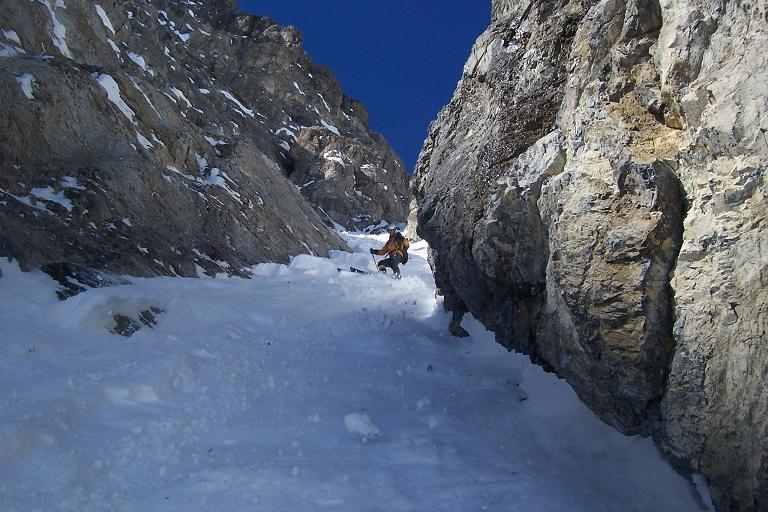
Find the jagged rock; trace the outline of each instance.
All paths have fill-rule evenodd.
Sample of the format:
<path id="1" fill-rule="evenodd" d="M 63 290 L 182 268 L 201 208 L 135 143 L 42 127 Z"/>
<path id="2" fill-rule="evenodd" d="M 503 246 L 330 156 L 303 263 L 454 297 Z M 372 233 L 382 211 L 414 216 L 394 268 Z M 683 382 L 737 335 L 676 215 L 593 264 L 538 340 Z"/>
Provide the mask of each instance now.
<path id="1" fill-rule="evenodd" d="M 421 240 L 417 232 L 418 220 L 418 204 L 414 196 L 411 197 L 411 202 L 409 206 L 409 212 L 406 224 L 406 228 L 404 232 L 404 236 L 406 236 L 412 242 Z"/>
<path id="2" fill-rule="evenodd" d="M 321 212 L 335 223 L 351 229 L 365 228 L 383 219 L 402 222 L 407 217 L 410 194 L 407 180 L 403 179 L 404 167 L 398 156 L 391 149 L 382 153 L 377 136 L 366 142 L 362 137 L 343 137 L 323 127 L 302 128 L 290 153 L 293 163 L 293 170 L 290 175 L 291 180 L 298 186 L 304 196 L 320 208 Z"/>
<path id="3" fill-rule="evenodd" d="M 0 111 L 4 121 L 0 135 L 0 255 L 18 258 L 24 269 L 36 266 L 65 269 L 69 264 L 107 274 L 158 275 L 247 275 L 249 266 L 263 261 L 284 261 L 298 253 L 326 254 L 347 245 L 327 227 L 331 222 L 306 201 L 288 177 L 311 172 L 328 148 L 320 145 L 296 160 L 291 149 L 304 132 L 326 132 L 328 143 L 361 156 L 349 157 L 350 173 L 364 158 L 373 164 L 362 185 L 332 178 L 317 207 L 334 203 L 331 215 L 334 222 L 353 227 L 353 217 L 388 215 L 405 219 L 407 175 L 385 140 L 369 131 L 367 114 L 361 104 L 346 97 L 330 71 L 311 62 L 301 48 L 301 34 L 293 27 L 280 27 L 267 18 L 237 13 L 234 0 L 177 3 L 165 0 L 91 3 L 79 0 L 6 3 L 0 9 Z M 355 187 L 372 200 L 366 202 L 355 196 Z"/>
<path id="4" fill-rule="evenodd" d="M 152 328 L 157 324 L 157 316 L 165 312 L 163 309 L 152 306 L 150 308 L 143 310 L 138 313 L 137 318 L 133 318 L 123 314 L 115 314 L 113 318 L 115 324 L 109 331 L 125 337 L 131 337 L 143 327 Z"/>
<path id="5" fill-rule="evenodd" d="M 722 3 L 627 0 L 519 2 L 496 0 L 491 25 L 475 45 L 453 99 L 432 124 L 417 166 L 413 186 L 418 204 L 418 231 L 431 245 L 436 284 L 445 292 L 445 307 L 459 315 L 468 310 L 496 333 L 498 341 L 565 377 L 580 396 L 604 421 L 627 433 L 651 434 L 681 472 L 705 474 L 718 510 L 756 511 L 768 509 L 768 344 L 768 264 L 764 164 L 768 157 L 768 65 L 763 48 L 768 21 L 764 5 Z"/>
<path id="6" fill-rule="evenodd" d="M 62 300 L 74 296 L 90 288 L 97 288 L 120 285 L 126 285 L 131 283 L 125 279 L 89 268 L 69 263 L 60 263 L 45 264 L 40 269 L 57 281 L 62 288 L 56 294 Z"/>

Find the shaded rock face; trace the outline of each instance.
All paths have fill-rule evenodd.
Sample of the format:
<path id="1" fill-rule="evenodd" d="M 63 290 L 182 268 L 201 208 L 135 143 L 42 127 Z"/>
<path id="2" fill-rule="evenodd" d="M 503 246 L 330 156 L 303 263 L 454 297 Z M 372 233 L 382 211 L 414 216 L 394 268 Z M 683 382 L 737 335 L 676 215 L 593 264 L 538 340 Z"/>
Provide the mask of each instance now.
<path id="1" fill-rule="evenodd" d="M 581 397 L 603 420 L 624 432 L 652 435 L 681 472 L 705 474 L 719 510 L 768 510 L 768 334 L 768 248 L 764 172 L 768 154 L 768 64 L 763 50 L 768 26 L 765 5 L 728 2 L 618 0 L 522 2 L 494 1 L 492 24 L 474 46 L 453 99 L 432 125 L 414 175 L 413 189 L 418 203 L 418 232 L 432 246 L 436 283 L 443 289 L 448 310 L 469 311 L 497 334 L 498 341 L 565 377 Z"/>
<path id="2" fill-rule="evenodd" d="M 347 246 L 329 227 L 331 219 L 307 201 L 308 189 L 300 189 L 289 179 L 310 172 L 331 146 L 349 160 L 349 172 L 362 172 L 352 166 L 370 162 L 360 183 L 327 175 L 329 195 L 316 205 L 337 204 L 328 214 L 338 225 L 353 226 L 352 218 L 385 216 L 406 219 L 408 202 L 397 195 L 407 188 L 407 174 L 384 139 L 370 132 L 365 107 L 345 96 L 330 71 L 312 63 L 301 48 L 301 34 L 293 27 L 280 27 L 267 18 L 239 14 L 232 0 L 182 3 L 158 0 L 125 3 L 112 1 L 48 0 L 5 4 L 0 9 L 0 112 L 4 120 L 0 135 L 0 255 L 18 258 L 24 267 L 76 268 L 140 275 L 246 274 L 248 266 L 263 261 L 284 261 L 298 253 L 324 254 Z M 315 137 L 328 143 L 295 150 L 300 141 Z M 355 187 L 371 199 L 366 202 L 354 194 Z"/>

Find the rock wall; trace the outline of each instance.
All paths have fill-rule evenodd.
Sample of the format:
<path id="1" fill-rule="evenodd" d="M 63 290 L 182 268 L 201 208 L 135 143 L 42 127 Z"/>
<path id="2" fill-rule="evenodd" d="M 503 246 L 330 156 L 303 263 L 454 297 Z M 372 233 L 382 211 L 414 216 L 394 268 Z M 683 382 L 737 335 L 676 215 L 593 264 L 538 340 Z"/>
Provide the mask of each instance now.
<path id="1" fill-rule="evenodd" d="M 407 174 L 386 141 L 370 131 L 364 106 L 346 97 L 330 71 L 313 63 L 301 48 L 301 34 L 293 27 L 280 27 L 267 18 L 237 13 L 234 0 L 172 2 L 164 0 L 130 2 L 67 0 L 4 2 L 0 9 L 0 116 L 0 255 L 18 258 L 24 267 L 42 266 L 57 276 L 84 269 L 140 275 L 246 274 L 248 266 L 262 261 L 284 261 L 297 253 L 323 254 L 346 246 L 327 226 L 334 223 L 354 227 L 381 219 L 404 220 L 408 213 Z M 344 172 L 332 172 L 321 164 L 337 154 Z M 325 173 L 311 187 L 304 179 L 321 167 Z"/>
<path id="2" fill-rule="evenodd" d="M 432 247 L 437 285 L 444 290 L 446 308 L 458 312 L 469 311 L 497 334 L 497 340 L 563 376 L 602 419 L 625 433 L 651 435 L 682 473 L 703 473 L 719 510 L 768 510 L 768 327 L 768 239 L 764 174 L 768 153 L 768 67 L 764 50 L 768 26 L 766 3 L 633 0 L 539 1 L 495 0 L 492 23 L 473 48 L 454 97 L 431 126 L 414 175 L 413 189 L 418 203 L 418 232 Z"/>

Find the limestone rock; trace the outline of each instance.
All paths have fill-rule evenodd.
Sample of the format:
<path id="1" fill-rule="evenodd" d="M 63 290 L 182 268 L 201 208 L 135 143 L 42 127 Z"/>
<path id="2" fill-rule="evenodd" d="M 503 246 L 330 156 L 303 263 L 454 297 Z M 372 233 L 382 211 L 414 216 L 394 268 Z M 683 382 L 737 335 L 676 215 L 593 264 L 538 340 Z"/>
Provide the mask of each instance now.
<path id="1" fill-rule="evenodd" d="M 310 127 L 301 129 L 290 153 L 293 165 L 290 177 L 308 199 L 320 209 L 323 215 L 348 229 L 362 229 L 383 220 L 404 221 L 407 215 L 410 195 L 403 165 L 398 156 L 391 150 L 381 151 L 381 143 L 374 138 L 365 141 L 362 137 L 343 137 L 325 128 Z"/>
<path id="2" fill-rule="evenodd" d="M 617 0 L 521 2 L 495 0 L 491 25 L 476 43 L 452 101 L 431 126 L 412 184 L 418 204 L 418 231 L 432 246 L 436 282 L 445 294 L 445 307 L 455 312 L 469 311 L 495 332 L 498 341 L 563 376 L 600 418 L 624 432 L 652 435 L 681 472 L 704 474 L 719 510 L 768 510 L 768 326 L 768 240 L 764 172 L 768 154 L 768 65 L 764 50 L 768 28 L 765 5 L 732 2 Z"/>
<path id="3" fill-rule="evenodd" d="M 407 175 L 386 141 L 369 130 L 366 109 L 345 95 L 330 71 L 313 63 L 301 48 L 301 34 L 296 28 L 279 26 L 267 18 L 237 13 L 234 0 L 188 3 L 159 0 L 132 2 L 67 0 L 56 2 L 19 2 L 0 6 L 0 114 L 4 118 L 0 140 L 0 255 L 18 258 L 24 268 L 77 269 L 82 275 L 91 272 L 142 275 L 248 275 L 248 268 L 258 262 L 281 261 L 301 252 L 321 255 L 347 246 L 328 226 L 332 223 L 318 208 L 333 202 L 333 222 L 351 227 L 353 217 L 388 215 L 403 221 L 407 213 Z M 297 160 L 292 149 L 304 132 L 328 134 L 328 142 L 359 155 L 350 160 L 349 172 L 362 173 L 363 159 L 375 165 L 365 173 L 365 184 L 330 179 L 329 196 L 311 205 L 288 177 L 311 172 L 328 148 L 318 146 Z M 355 188 L 372 199 L 368 202 L 355 195 Z"/>

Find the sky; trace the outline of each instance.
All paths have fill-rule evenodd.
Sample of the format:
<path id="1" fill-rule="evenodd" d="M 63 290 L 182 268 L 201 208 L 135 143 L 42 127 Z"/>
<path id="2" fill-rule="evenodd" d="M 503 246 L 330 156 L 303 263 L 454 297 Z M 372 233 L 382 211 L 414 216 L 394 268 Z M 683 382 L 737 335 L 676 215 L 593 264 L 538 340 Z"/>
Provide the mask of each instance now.
<path id="1" fill-rule="evenodd" d="M 314 62 L 331 68 L 348 96 L 362 101 L 369 111 L 372 130 L 384 134 L 411 173 L 426 136 L 429 123 L 435 119 L 440 109 L 450 101 L 474 42 L 490 23 L 491 0 L 390 0 L 386 1 L 298 0 L 238 0 L 238 8 L 242 11 L 270 17 L 280 24 L 297 26 L 304 35 L 304 47 Z"/>

